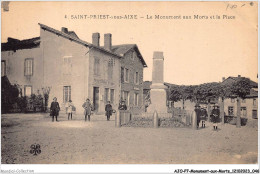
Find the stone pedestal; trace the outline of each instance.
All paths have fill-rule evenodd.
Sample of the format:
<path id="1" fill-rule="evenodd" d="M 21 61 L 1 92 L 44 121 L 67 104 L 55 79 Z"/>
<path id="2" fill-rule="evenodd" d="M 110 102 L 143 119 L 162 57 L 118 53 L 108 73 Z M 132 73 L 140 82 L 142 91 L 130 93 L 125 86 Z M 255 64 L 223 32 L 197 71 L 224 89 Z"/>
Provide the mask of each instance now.
<path id="1" fill-rule="evenodd" d="M 167 101 L 166 91 L 167 87 L 164 84 L 164 77 L 163 79 L 164 73 L 164 61 L 163 52 L 154 52 L 153 59 L 153 63 L 152 82 L 150 94 L 151 103 L 147 109 L 148 112 L 152 112 L 152 114 L 155 110 L 159 113 L 167 113 L 167 107 L 166 103 Z"/>

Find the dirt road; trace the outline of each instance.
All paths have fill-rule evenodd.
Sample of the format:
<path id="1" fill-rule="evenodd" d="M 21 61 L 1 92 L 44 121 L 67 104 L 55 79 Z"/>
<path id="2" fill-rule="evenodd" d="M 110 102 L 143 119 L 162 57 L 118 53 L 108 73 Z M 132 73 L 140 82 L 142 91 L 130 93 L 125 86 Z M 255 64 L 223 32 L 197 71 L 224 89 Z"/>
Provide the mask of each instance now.
<path id="1" fill-rule="evenodd" d="M 85 122 L 82 115 L 74 116 L 74 120 L 68 121 L 66 115 L 61 115 L 58 122 L 51 122 L 51 118 L 46 114 L 4 114 L 2 117 L 2 130 L 1 137 L 2 163 L 29 164 L 116 164 L 124 163 L 125 164 L 156 164 L 224 164 L 257 163 L 257 127 L 249 127 L 245 126 L 239 129 L 232 125 L 227 125 L 219 126 L 221 130 L 217 132 L 212 130 L 211 124 L 206 125 L 206 128 L 195 131 L 187 128 L 137 128 L 127 127 L 115 128 L 114 115 L 111 121 L 106 121 L 106 117 L 96 115 L 91 118 L 91 122 Z M 35 143 L 41 145 L 41 153 L 37 155 L 32 155 L 30 146 Z"/>

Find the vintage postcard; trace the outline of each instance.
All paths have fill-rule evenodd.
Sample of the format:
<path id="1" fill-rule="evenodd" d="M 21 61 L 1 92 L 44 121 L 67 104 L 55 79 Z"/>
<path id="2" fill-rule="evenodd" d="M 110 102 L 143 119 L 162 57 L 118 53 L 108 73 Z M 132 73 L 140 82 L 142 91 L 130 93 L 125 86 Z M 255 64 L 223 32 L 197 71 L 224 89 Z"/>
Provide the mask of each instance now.
<path id="1" fill-rule="evenodd" d="M 121 2 L 117 1 L 93 2 L 48 2 L 40 1 L 34 2 L 2 1 L 1 10 L 1 164 L 8 164 L 215 164 L 258 164 L 258 1 L 186 2 L 155 2 L 151 1 L 135 2 L 131 1 Z M 259 172 L 258 167 L 232 169 L 223 172 Z M 194 169 L 192 172 L 221 172 L 217 171 Z M 181 169 L 171 173 L 181 173 Z M 193 173 L 188 169 L 182 172 Z M 9 173 L 4 168 L 2 172 Z M 30 169 L 27 173 L 33 173 Z"/>

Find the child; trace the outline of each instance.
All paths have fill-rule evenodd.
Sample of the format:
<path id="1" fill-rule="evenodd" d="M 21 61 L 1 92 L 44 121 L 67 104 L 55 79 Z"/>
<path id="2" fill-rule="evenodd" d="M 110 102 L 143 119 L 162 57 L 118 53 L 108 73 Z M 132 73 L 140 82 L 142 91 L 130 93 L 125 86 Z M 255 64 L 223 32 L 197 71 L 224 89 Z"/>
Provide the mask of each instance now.
<path id="1" fill-rule="evenodd" d="M 69 100 L 68 105 L 67 114 L 68 112 L 68 121 L 70 116 L 71 116 L 71 121 L 72 119 L 72 114 L 74 106 L 72 103 L 72 100 Z"/>

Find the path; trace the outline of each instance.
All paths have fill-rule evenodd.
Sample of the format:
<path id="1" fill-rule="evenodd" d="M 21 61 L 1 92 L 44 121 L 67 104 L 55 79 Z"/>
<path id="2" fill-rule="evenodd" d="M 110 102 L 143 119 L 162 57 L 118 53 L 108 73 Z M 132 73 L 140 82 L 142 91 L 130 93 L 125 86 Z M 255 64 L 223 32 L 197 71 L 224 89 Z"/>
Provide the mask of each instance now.
<path id="1" fill-rule="evenodd" d="M 149 164 L 153 163 L 174 164 L 216 163 L 257 163 L 257 128 L 245 127 L 239 129 L 232 125 L 220 126 L 221 130 L 218 132 L 214 132 L 211 127 L 206 127 L 206 129 L 195 131 L 191 129 L 183 128 L 161 128 L 157 129 L 151 128 L 137 128 L 127 127 L 115 128 L 114 115 L 111 121 L 107 121 L 105 116 L 98 115 L 92 116 L 91 122 L 85 122 L 83 116 L 75 116 L 73 121 L 68 121 L 64 114 L 59 118 L 60 122 L 51 122 L 51 118 L 46 115 L 38 114 L 7 114 L 2 116 L 2 133 L 1 137 L 2 143 L 2 163 L 58 164 L 62 164 L 66 163 L 71 164 L 111 164 L 126 163 L 131 164 L 135 163 L 140 164 L 144 163 Z M 34 156 L 29 153 L 30 149 L 30 145 L 36 143 L 41 144 L 41 154 Z"/>

